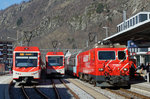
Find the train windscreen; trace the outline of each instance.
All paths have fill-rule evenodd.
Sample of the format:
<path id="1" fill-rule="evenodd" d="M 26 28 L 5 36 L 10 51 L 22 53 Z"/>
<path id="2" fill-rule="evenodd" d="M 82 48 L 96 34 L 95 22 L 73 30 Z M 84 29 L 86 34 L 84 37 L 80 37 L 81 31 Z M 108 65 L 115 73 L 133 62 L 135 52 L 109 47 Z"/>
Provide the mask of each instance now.
<path id="1" fill-rule="evenodd" d="M 63 66 L 63 56 L 48 56 L 48 66 Z"/>
<path id="2" fill-rule="evenodd" d="M 37 67 L 38 59 L 38 53 L 16 53 L 15 56 L 15 66 L 18 67 Z"/>
<path id="3" fill-rule="evenodd" d="M 115 51 L 100 51 L 99 50 L 98 55 L 99 60 L 115 60 Z"/>
<path id="4" fill-rule="evenodd" d="M 121 60 L 126 60 L 126 52 L 124 51 L 118 51 L 118 59 Z"/>

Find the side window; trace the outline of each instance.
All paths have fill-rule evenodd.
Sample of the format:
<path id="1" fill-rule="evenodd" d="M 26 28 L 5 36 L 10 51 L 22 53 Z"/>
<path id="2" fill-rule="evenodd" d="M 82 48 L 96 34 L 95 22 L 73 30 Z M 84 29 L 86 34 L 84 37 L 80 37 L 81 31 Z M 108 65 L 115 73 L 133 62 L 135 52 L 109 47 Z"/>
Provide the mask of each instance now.
<path id="1" fill-rule="evenodd" d="M 121 60 L 126 60 L 126 52 L 124 51 L 118 51 L 118 59 Z"/>

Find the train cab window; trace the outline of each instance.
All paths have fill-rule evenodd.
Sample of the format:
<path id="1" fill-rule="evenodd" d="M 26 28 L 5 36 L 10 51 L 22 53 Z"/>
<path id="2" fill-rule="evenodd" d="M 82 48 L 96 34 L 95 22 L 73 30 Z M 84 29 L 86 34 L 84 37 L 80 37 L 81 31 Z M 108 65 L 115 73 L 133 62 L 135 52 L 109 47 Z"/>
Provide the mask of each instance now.
<path id="1" fill-rule="evenodd" d="M 98 55 L 99 60 L 115 60 L 115 52 L 113 51 L 100 51 L 99 50 Z"/>
<path id="2" fill-rule="evenodd" d="M 118 51 L 118 59 L 121 60 L 125 60 L 126 58 L 126 52 L 124 51 Z"/>
<path id="3" fill-rule="evenodd" d="M 37 67 L 38 57 L 38 53 L 16 53 L 15 56 L 16 56 L 16 60 L 15 63 L 16 67 Z"/>
<path id="4" fill-rule="evenodd" d="M 143 21 L 147 20 L 147 14 L 140 14 L 139 17 L 139 22 L 143 22 Z"/>
<path id="5" fill-rule="evenodd" d="M 48 66 L 63 66 L 63 56 L 48 56 Z"/>

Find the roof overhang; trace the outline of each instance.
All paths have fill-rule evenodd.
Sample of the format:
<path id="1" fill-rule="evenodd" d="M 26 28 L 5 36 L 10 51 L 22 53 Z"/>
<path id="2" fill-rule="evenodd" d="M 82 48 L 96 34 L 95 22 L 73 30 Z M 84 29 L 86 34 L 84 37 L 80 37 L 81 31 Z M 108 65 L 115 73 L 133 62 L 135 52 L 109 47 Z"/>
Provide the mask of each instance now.
<path id="1" fill-rule="evenodd" d="M 148 21 L 145 21 L 136 25 L 133 26 L 127 29 L 117 33 L 111 36 L 104 39 L 105 40 L 109 40 L 113 42 L 113 43 L 117 43 L 126 44 L 128 40 L 132 40 L 137 41 L 137 40 L 146 41 L 144 42 L 150 41 L 150 20 L 146 20 Z"/>

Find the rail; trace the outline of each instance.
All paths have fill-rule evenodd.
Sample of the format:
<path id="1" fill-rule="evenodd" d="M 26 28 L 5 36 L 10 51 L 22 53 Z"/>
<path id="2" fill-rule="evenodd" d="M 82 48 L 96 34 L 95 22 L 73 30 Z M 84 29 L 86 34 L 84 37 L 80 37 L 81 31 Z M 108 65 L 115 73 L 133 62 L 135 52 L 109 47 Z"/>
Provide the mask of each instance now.
<path id="1" fill-rule="evenodd" d="M 34 87 L 33 87 L 35 91 L 45 99 L 51 99 L 47 96 L 42 92 L 38 89 L 37 88 L 34 84 Z"/>
<path id="2" fill-rule="evenodd" d="M 80 99 L 77 94 L 72 91 L 66 84 L 62 79 L 59 79 L 64 85 L 71 93 L 76 99 Z"/>
<path id="3" fill-rule="evenodd" d="M 24 86 L 22 85 L 21 84 L 21 88 L 24 95 L 26 99 L 30 99 L 25 90 Z"/>
<path id="4" fill-rule="evenodd" d="M 56 97 L 56 99 L 61 99 L 57 89 L 53 80 L 52 78 L 51 80 L 52 84 L 55 91 Z"/>
<path id="5" fill-rule="evenodd" d="M 130 94 L 132 94 L 142 99 L 150 99 L 150 97 L 145 96 L 132 91 L 131 91 L 124 89 L 121 88 L 120 90 Z"/>
<path id="6" fill-rule="evenodd" d="M 106 88 L 106 90 L 111 92 L 117 95 L 124 97 L 126 99 L 133 99 L 131 97 L 124 95 L 126 94 L 121 94 L 117 92 L 110 89 Z"/>

